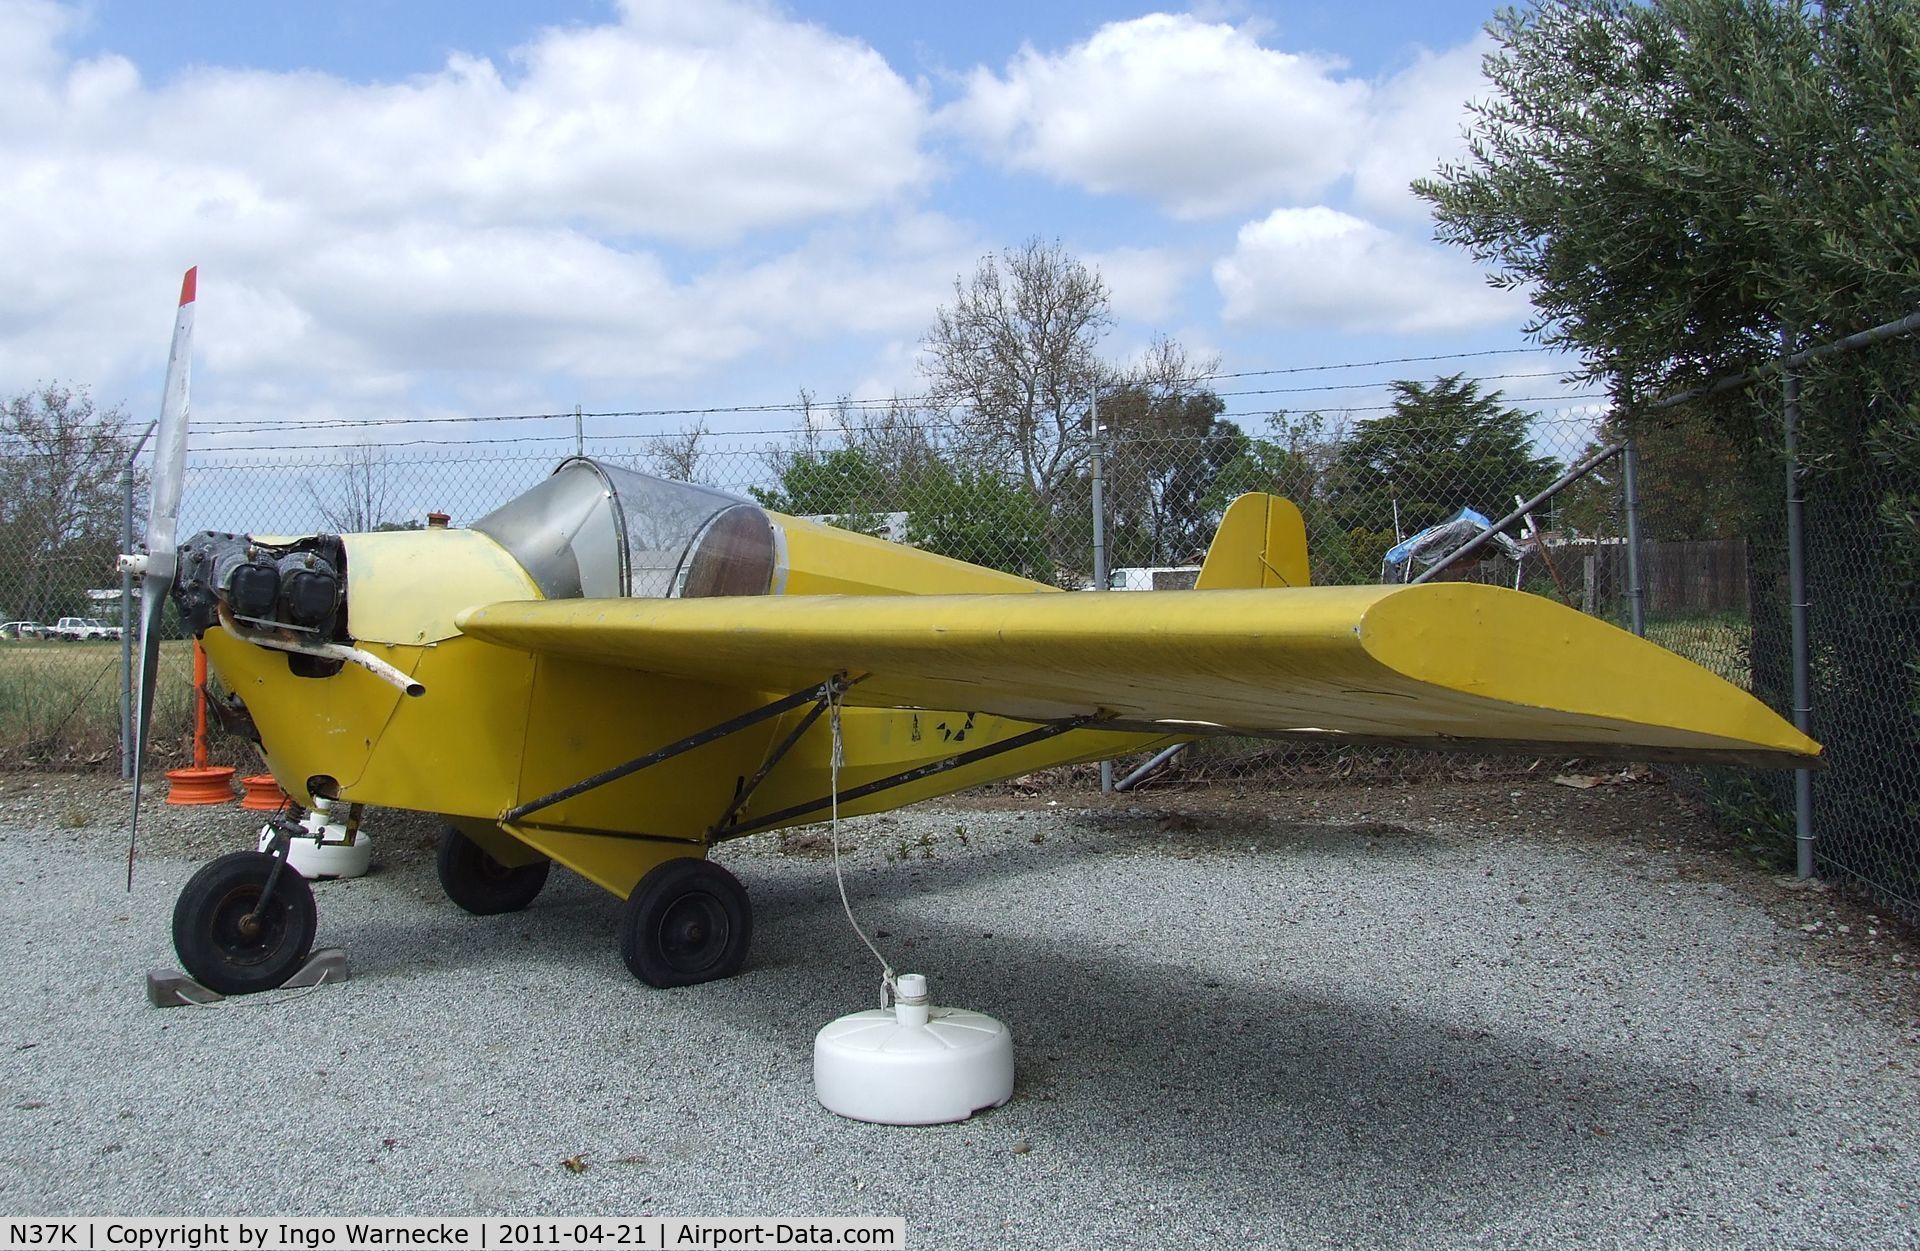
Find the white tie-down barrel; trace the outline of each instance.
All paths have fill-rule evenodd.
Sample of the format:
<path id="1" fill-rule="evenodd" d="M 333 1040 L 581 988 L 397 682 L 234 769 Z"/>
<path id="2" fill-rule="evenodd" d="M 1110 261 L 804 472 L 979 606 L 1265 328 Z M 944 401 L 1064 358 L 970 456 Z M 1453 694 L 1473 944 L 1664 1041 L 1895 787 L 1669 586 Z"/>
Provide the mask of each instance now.
<path id="1" fill-rule="evenodd" d="M 894 1125 L 924 1125 L 965 1120 L 979 1110 L 1002 1105 L 1012 1096 L 1014 1074 L 1011 1033 L 999 1020 L 970 1010 L 932 1006 L 924 975 L 903 973 L 896 980 L 896 1001 L 891 1009 L 870 1010 L 844 1016 L 823 1027 L 815 1037 L 814 1076 L 817 1097 L 829 1110 L 852 1119 Z"/>

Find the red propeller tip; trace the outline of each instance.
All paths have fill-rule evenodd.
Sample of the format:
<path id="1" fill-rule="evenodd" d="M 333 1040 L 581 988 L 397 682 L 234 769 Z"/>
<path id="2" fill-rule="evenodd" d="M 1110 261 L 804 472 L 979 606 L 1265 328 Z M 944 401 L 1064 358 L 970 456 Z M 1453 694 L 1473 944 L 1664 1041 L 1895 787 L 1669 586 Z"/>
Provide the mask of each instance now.
<path id="1" fill-rule="evenodd" d="M 182 306 L 195 302 L 196 296 L 197 274 L 197 266 L 189 269 L 184 275 L 179 303 Z"/>

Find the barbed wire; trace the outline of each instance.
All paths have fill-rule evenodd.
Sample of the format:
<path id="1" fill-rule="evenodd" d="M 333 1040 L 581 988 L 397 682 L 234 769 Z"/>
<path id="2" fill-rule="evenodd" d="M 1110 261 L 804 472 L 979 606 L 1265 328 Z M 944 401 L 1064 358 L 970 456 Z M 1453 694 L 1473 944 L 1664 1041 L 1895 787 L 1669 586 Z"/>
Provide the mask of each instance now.
<path id="1" fill-rule="evenodd" d="M 411 426 L 470 426 L 508 423 L 723 416 L 820 412 L 828 414 L 914 411 L 916 420 L 890 423 L 924 429 L 963 428 L 966 419 L 926 411 L 924 406 L 938 401 L 932 394 L 878 398 L 843 397 L 825 402 L 806 399 L 773 403 L 489 414 L 460 414 L 264 421 L 258 418 L 194 420 L 195 429 L 218 436 L 374 431 Z M 524 433 L 498 437 L 383 439 L 342 444 L 317 443 L 214 445 L 195 449 L 218 453 L 297 450 L 303 448 L 367 446 L 381 448 L 482 445 L 565 441 L 581 436 L 568 432 L 549 435 Z M 1538 350 L 1517 348 L 1234 371 L 1216 371 L 1167 380 L 1182 385 L 1222 379 L 1268 377 L 1524 353 Z M 1220 400 L 1276 395 L 1311 395 L 1383 389 L 1401 378 L 1295 387 L 1254 388 L 1212 392 Z M 1494 397 L 1506 405 L 1553 404 L 1557 411 L 1608 400 L 1601 392 L 1580 392 L 1541 396 L 1506 396 L 1496 391 Z M 1568 376 L 1565 370 L 1482 374 L 1462 379 L 1474 385 Z M 75 430 L 131 448 L 138 436 L 128 427 L 102 432 L 100 423 L 90 423 Z M 801 433 L 793 427 L 702 432 L 720 438 L 766 437 Z M 596 433 L 595 439 L 683 439 L 689 431 L 669 431 Z M 1339 405 L 1340 414 L 1389 412 L 1397 405 Z M 888 427 L 833 422 L 831 427 L 851 433 L 871 433 Z M 1221 412 L 1228 419 L 1270 416 L 1272 410 L 1238 409 Z M 5 455 L 59 457 L 67 453 L 5 448 Z"/>

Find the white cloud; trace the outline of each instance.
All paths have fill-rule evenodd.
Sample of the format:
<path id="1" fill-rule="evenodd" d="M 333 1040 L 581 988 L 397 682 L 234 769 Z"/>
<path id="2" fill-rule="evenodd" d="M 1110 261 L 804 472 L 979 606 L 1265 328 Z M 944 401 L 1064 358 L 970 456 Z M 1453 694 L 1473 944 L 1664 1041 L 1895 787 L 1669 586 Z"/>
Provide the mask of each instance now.
<path id="1" fill-rule="evenodd" d="M 685 20 L 673 6 L 634 3 L 621 24 L 549 29 L 515 53 L 510 67 L 456 53 L 440 71 L 398 83 L 356 84 L 315 73 L 202 70 L 160 88 L 143 89 L 132 67 L 116 59 L 71 67 L 50 122 L 62 147 L 92 147 L 95 160 L 155 156 L 192 170 L 244 171 L 249 201 L 298 204 L 338 221 L 382 220 L 438 205 L 447 216 L 488 223 L 577 221 L 608 232 L 707 244 L 728 241 L 747 231 L 867 208 L 919 183 L 930 171 L 917 146 L 926 113 L 921 96 L 867 46 L 744 4 L 700 6 L 706 21 Z"/>
<path id="2" fill-rule="evenodd" d="M 1223 297 L 1227 321 L 1285 326 L 1332 326 L 1348 332 L 1429 332 L 1517 322 L 1526 314 L 1525 298 L 1514 292 L 1493 290 L 1464 258 L 1393 234 L 1371 222 L 1322 206 L 1281 210 L 1241 227 L 1234 251 L 1214 264 L 1213 275 Z"/>
<path id="3" fill-rule="evenodd" d="M 120 55 L 75 60 L 61 46 L 80 20 L 76 10 L 32 2 L 0 5 L 0 268 L 10 295 L 0 314 L 0 386 L 67 377 L 110 385 L 149 372 L 163 356 L 173 286 L 187 263 L 204 266 L 199 344 L 205 375 L 248 395 L 267 374 L 304 379 L 352 402 L 353 378 L 416 379 L 432 371 L 559 372 L 606 378 L 687 377 L 739 356 L 776 333 L 897 332 L 931 312 L 930 274 L 947 279 L 978 246 L 952 251 L 953 229 L 911 209 L 931 166 L 920 148 L 927 104 L 873 49 L 751 2 L 687 5 L 631 0 L 615 24 L 543 30 L 505 64 L 456 54 L 440 70 L 397 82 L 355 83 L 317 73 L 198 68 L 156 84 Z M 757 263 L 714 267 L 695 248 L 768 236 Z"/>
<path id="4" fill-rule="evenodd" d="M 1409 65 L 1375 82 L 1345 75 L 1341 64 L 1327 57 L 1264 46 L 1265 27 L 1251 21 L 1210 20 L 1200 13 L 1158 14 L 1103 26 L 1090 39 L 1053 54 L 1024 47 L 1000 73 L 977 67 L 968 78 L 964 97 L 942 113 L 942 122 L 967 134 L 993 159 L 1098 193 L 1136 195 L 1183 219 L 1276 205 L 1314 203 L 1348 180 L 1354 205 L 1364 212 L 1408 220 L 1425 219 L 1428 208 L 1408 193 L 1407 182 L 1464 153 L 1465 102 L 1484 90 L 1479 61 L 1491 45 L 1484 35 L 1442 52 L 1417 49 Z"/>
<path id="5" fill-rule="evenodd" d="M 1111 310 L 1120 319 L 1152 324 L 1161 323 L 1174 312 L 1178 294 L 1199 267 L 1193 260 L 1175 250 L 1162 248 L 1120 247 L 1104 251 L 1084 254 L 1080 259 L 1099 273 L 1109 290 Z"/>
<path id="6" fill-rule="evenodd" d="M 1491 40 L 1484 36 L 1443 52 L 1419 51 L 1415 62 L 1386 81 L 1374 92 L 1365 135 L 1355 151 L 1352 192 L 1355 204 L 1366 211 L 1408 220 L 1428 220 L 1430 207 L 1410 193 L 1407 186 L 1413 179 L 1432 175 L 1442 162 L 1462 159 L 1467 151 L 1463 132 L 1471 120 L 1466 102 L 1482 95 L 1486 85 L 1480 71 L 1481 59 L 1492 47 Z"/>
<path id="7" fill-rule="evenodd" d="M 946 120 L 996 152 L 1013 168 L 1034 170 L 1096 192 L 1141 195 L 1180 217 L 1208 216 L 1274 201 L 1311 197 L 1347 173 L 1347 156 L 1361 136 L 1367 85 L 1336 77 L 1337 64 L 1325 58 L 1264 48 L 1249 31 L 1184 15 L 1155 14 L 1102 26 L 1090 39 L 1054 56 L 1023 47 L 1002 76 L 982 67 L 970 74 L 966 96 L 947 111 Z"/>

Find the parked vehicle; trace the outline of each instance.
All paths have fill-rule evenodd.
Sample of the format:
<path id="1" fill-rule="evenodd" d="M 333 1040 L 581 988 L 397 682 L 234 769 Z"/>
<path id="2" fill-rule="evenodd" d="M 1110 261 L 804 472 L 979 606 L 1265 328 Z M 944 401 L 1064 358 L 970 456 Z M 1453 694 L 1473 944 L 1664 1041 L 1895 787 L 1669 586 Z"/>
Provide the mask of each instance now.
<path id="1" fill-rule="evenodd" d="M 1115 590 L 1139 591 L 1162 590 L 1184 590 L 1193 588 L 1200 570 L 1198 565 L 1138 567 L 1122 567 L 1111 570 L 1109 574 L 1109 588 Z"/>
<path id="2" fill-rule="evenodd" d="M 70 641 L 118 640 L 123 636 L 119 626 L 111 626 L 98 619 L 74 617 L 62 617 L 56 623 L 50 632 L 56 637 Z"/>
<path id="3" fill-rule="evenodd" d="M 0 622 L 0 639 L 44 639 L 48 632 L 48 627 L 38 622 L 26 621 Z"/>

